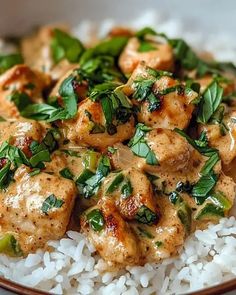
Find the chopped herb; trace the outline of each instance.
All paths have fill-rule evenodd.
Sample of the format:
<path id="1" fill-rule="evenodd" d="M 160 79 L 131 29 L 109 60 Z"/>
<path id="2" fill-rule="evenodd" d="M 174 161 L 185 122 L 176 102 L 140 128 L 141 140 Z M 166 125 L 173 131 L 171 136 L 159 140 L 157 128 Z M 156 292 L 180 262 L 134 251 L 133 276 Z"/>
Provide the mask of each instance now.
<path id="1" fill-rule="evenodd" d="M 73 180 L 73 176 L 74 178 L 73 174 L 69 168 L 65 168 L 59 171 L 59 172 L 61 176 L 67 179 Z"/>
<path id="2" fill-rule="evenodd" d="M 208 197 L 208 199 L 212 201 L 214 204 L 215 205 L 221 208 L 222 208 L 227 211 L 232 208 L 232 203 L 221 191 L 217 191 L 215 192 L 211 192 Z"/>
<path id="3" fill-rule="evenodd" d="M 52 56 L 56 64 L 57 63 L 64 58 L 66 59 L 70 62 L 73 63 L 78 62 L 81 55 L 84 51 L 84 48 L 81 42 L 77 39 L 62 31 L 58 29 L 54 29 L 53 34 L 53 36 L 51 44 Z"/>
<path id="4" fill-rule="evenodd" d="M 223 88 L 215 81 L 213 81 L 206 89 L 203 94 L 202 97 L 199 107 L 197 121 L 203 123 L 207 123 L 210 119 L 219 106 L 222 100 L 223 94 Z"/>
<path id="5" fill-rule="evenodd" d="M 214 124 L 218 124 L 220 128 L 220 133 L 221 131 L 222 136 L 226 135 L 227 131 L 229 131 L 229 129 L 227 125 L 225 124 L 223 120 L 224 118 L 225 107 L 222 105 L 220 105 L 211 117 L 210 121 L 208 122 Z"/>
<path id="6" fill-rule="evenodd" d="M 32 172 L 29 172 L 29 175 L 32 177 L 39 174 L 41 171 L 39 168 L 35 168 L 30 171 Z"/>
<path id="7" fill-rule="evenodd" d="M 8 55 L 0 55 L 0 74 L 1 74 L 12 67 L 17 64 L 23 64 L 24 61 L 23 60 L 22 56 L 19 54 L 10 54 Z"/>
<path id="8" fill-rule="evenodd" d="M 13 92 L 9 97 L 9 100 L 13 102 L 15 102 L 14 103 L 20 112 L 26 108 L 28 106 L 32 104 L 32 102 L 29 96 L 25 93 L 21 93 L 16 91 L 17 92 Z"/>
<path id="9" fill-rule="evenodd" d="M 63 103 L 63 107 L 59 106 L 60 105 L 55 106 L 43 103 L 39 104 L 30 104 L 23 108 L 20 113 L 24 117 L 36 120 L 45 120 L 48 122 L 53 122 L 57 120 L 65 120 L 73 118 L 77 112 L 77 102 L 78 98 L 74 90 L 73 84 L 76 79 L 73 75 L 71 75 L 65 79 L 60 86 L 59 93 L 62 99 Z"/>
<path id="10" fill-rule="evenodd" d="M 144 205 L 142 205 L 139 209 L 137 213 L 136 214 L 135 219 L 139 222 L 145 224 L 151 225 L 156 223 L 158 219 L 157 215 L 154 212 Z"/>
<path id="11" fill-rule="evenodd" d="M 176 191 L 174 191 L 169 194 L 169 200 L 172 202 L 170 203 L 176 204 L 180 197 L 180 194 Z"/>
<path id="12" fill-rule="evenodd" d="M 87 214 L 87 219 L 91 228 L 95 231 L 100 232 L 104 227 L 105 223 L 104 218 L 102 213 L 99 209 L 95 209 L 91 211 Z"/>
<path id="13" fill-rule="evenodd" d="M 7 120 L 5 119 L 4 119 L 1 115 L 0 118 L 0 122 L 5 122 Z"/>
<path id="14" fill-rule="evenodd" d="M 217 182 L 218 178 L 218 176 L 212 172 L 209 173 L 205 175 L 202 175 L 198 181 L 193 187 L 192 191 L 192 195 L 195 199 L 197 204 L 201 204 L 207 199 L 208 195 L 210 192 L 215 186 Z"/>
<path id="15" fill-rule="evenodd" d="M 82 66 L 92 58 L 99 56 L 107 56 L 118 57 L 125 46 L 129 39 L 129 37 L 123 36 L 117 36 L 101 42 L 99 44 L 92 48 L 87 49 L 83 54 L 81 57 L 80 61 L 80 65 Z"/>
<path id="16" fill-rule="evenodd" d="M 139 39 L 140 44 L 138 50 L 140 52 L 147 52 L 153 50 L 157 50 L 157 46 L 156 48 L 153 44 L 153 42 L 146 40 L 146 36 L 149 35 L 157 35 L 157 33 L 152 29 L 148 27 L 142 29 L 137 32 L 136 32 L 135 36 Z"/>
<path id="17" fill-rule="evenodd" d="M 18 242 L 12 234 L 8 233 L 7 233 L 0 237 L 0 253 L 3 253 L 12 257 L 19 257 L 23 255 L 23 253 L 20 246 Z"/>
<path id="18" fill-rule="evenodd" d="M 90 131 L 91 134 L 95 134 L 104 133 L 105 131 L 105 127 L 102 125 L 93 121 L 92 116 L 92 115 L 89 111 L 85 110 L 85 114 L 89 119 L 92 124 Z"/>
<path id="19" fill-rule="evenodd" d="M 138 226 L 137 228 L 142 236 L 148 238 L 149 239 L 153 239 L 154 237 L 151 233 L 144 229 Z"/>
<path id="20" fill-rule="evenodd" d="M 61 199 L 57 199 L 55 195 L 53 194 L 52 194 L 46 198 L 43 203 L 41 209 L 44 214 L 48 215 L 48 211 L 54 208 L 61 208 L 64 203 L 65 202 Z"/>
<path id="21" fill-rule="evenodd" d="M 126 199 L 127 198 L 131 196 L 133 191 L 133 188 L 129 179 L 126 178 L 124 181 L 122 186 L 121 189 L 122 198 Z"/>
<path id="22" fill-rule="evenodd" d="M 121 173 L 119 173 L 112 181 L 108 188 L 107 187 L 106 193 L 109 194 L 113 193 L 121 184 L 124 179 L 124 175 Z"/>
<path id="23" fill-rule="evenodd" d="M 115 154 L 115 153 L 117 150 L 118 149 L 110 146 L 107 148 L 107 149 L 109 153 L 114 154 Z"/>
<path id="24" fill-rule="evenodd" d="M 84 197 L 85 198 L 89 198 L 96 194 L 98 191 L 104 178 L 105 177 L 109 174 L 110 170 L 110 161 L 108 157 L 106 156 L 101 156 L 99 160 L 98 165 L 96 172 L 97 173 L 94 173 L 87 169 L 84 170 L 81 174 L 76 181 L 79 191 Z"/>
<path id="25" fill-rule="evenodd" d="M 145 138 L 146 133 L 153 129 L 148 127 L 143 124 L 139 123 L 136 127 L 136 132 L 133 138 L 130 140 L 129 145 L 129 146 L 134 154 L 138 156 L 146 159 L 146 163 L 152 165 L 158 165 L 158 161 L 154 152 L 151 150 L 146 141 Z"/>
<path id="26" fill-rule="evenodd" d="M 209 216 L 212 220 L 212 217 L 219 218 L 223 217 L 225 216 L 223 208 L 217 206 L 211 203 L 207 203 L 197 214 L 195 217 L 196 220 L 209 219 Z"/>
<path id="27" fill-rule="evenodd" d="M 164 243 L 160 241 L 156 241 L 155 244 L 157 248 L 161 247 L 163 244 Z"/>
<path id="28" fill-rule="evenodd" d="M 70 156 L 80 158 L 81 156 L 81 154 L 79 152 L 71 150 L 66 150 L 65 149 L 61 150 L 62 152 Z"/>
<path id="29" fill-rule="evenodd" d="M 203 175 L 208 175 L 212 170 L 217 163 L 220 159 L 219 154 L 217 153 L 213 153 L 210 157 L 205 163 L 200 172 L 202 176 Z"/>

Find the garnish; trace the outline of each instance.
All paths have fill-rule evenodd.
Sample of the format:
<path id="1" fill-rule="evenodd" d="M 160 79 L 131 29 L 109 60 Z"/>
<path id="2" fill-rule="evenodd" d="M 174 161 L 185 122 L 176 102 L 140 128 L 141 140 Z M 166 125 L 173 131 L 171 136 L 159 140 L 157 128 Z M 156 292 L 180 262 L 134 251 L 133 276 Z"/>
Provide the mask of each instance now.
<path id="1" fill-rule="evenodd" d="M 124 179 L 124 175 L 121 173 L 119 173 L 112 181 L 108 187 L 106 191 L 106 194 L 110 194 L 114 192 L 121 184 Z"/>
<path id="2" fill-rule="evenodd" d="M 207 123 L 210 119 L 219 106 L 222 100 L 223 94 L 223 88 L 215 81 L 213 81 L 206 89 L 203 94 L 200 103 L 198 112 L 197 121 L 203 123 Z"/>
<path id="3" fill-rule="evenodd" d="M 0 74 L 4 73 L 5 71 L 9 69 L 15 65 L 19 64 L 23 64 L 24 61 L 23 60 L 22 56 L 19 54 L 10 54 L 8 55 L 0 55 Z"/>
<path id="4" fill-rule="evenodd" d="M 90 99 L 94 101 L 100 100 L 103 112 L 106 122 L 106 130 L 110 136 L 117 132 L 117 126 L 125 123 L 129 120 L 132 114 L 132 104 L 128 98 L 123 92 L 121 87 L 117 87 L 119 84 L 109 82 L 101 84 L 95 86 L 90 93 Z"/>
<path id="5" fill-rule="evenodd" d="M 76 181 L 79 191 L 84 197 L 85 198 L 89 198 L 96 194 L 98 191 L 104 178 L 107 176 L 110 171 L 110 161 L 108 157 L 106 156 L 101 156 L 98 165 L 96 172 L 97 173 L 94 173 L 88 169 L 85 169 L 80 175 Z"/>
<path id="6" fill-rule="evenodd" d="M 135 219 L 139 222 L 145 224 L 151 225 L 156 223 L 158 219 L 158 217 L 155 212 L 154 212 L 144 205 L 142 205 L 139 209 L 135 216 Z"/>
<path id="7" fill-rule="evenodd" d="M 41 209 L 44 214 L 48 215 L 48 211 L 54 208 L 61 208 L 64 203 L 65 202 L 61 199 L 57 199 L 55 195 L 53 194 L 52 194 L 46 198 L 43 203 Z"/>
<path id="8" fill-rule="evenodd" d="M 104 227 L 105 223 L 104 218 L 102 213 L 99 209 L 95 209 L 91 211 L 87 214 L 87 219 L 91 228 L 95 231 L 100 232 Z"/>
<path id="9" fill-rule="evenodd" d="M 136 32 L 135 36 L 139 39 L 140 44 L 138 50 L 138 52 L 146 52 L 154 50 L 158 50 L 158 48 L 153 45 L 153 42 L 146 40 L 146 37 L 147 35 L 151 35 L 156 36 L 157 34 L 154 30 L 148 27 L 146 27 Z"/>
<path id="10" fill-rule="evenodd" d="M 59 171 L 60 175 L 65 178 L 68 179 L 73 180 L 74 175 L 73 174 L 70 169 L 66 167 L 66 168 L 63 169 Z"/>
<path id="11" fill-rule="evenodd" d="M 125 178 L 125 179 L 121 188 L 121 194 L 122 198 L 126 199 L 127 198 L 131 196 L 133 191 L 133 188 L 129 179 Z"/>
<path id="12" fill-rule="evenodd" d="M 146 159 L 146 163 L 152 165 L 158 165 L 158 161 L 155 154 L 148 145 L 145 139 L 145 137 L 146 133 L 152 130 L 150 127 L 148 127 L 141 123 L 140 123 L 136 125 L 136 132 L 134 136 L 130 141 L 129 144 L 128 144 L 134 154 L 138 156 Z"/>
<path id="13" fill-rule="evenodd" d="M 7 233 L 0 237 L 0 253 L 3 253 L 12 257 L 19 257 L 23 255 L 23 253 L 19 244 L 15 237 L 11 234 L 9 233 Z"/>
<path id="14" fill-rule="evenodd" d="M 69 62 L 73 63 L 78 62 L 81 55 L 84 51 L 84 48 L 81 42 L 77 39 L 62 31 L 58 29 L 54 29 L 53 34 L 53 36 L 51 44 L 52 56 L 54 60 L 55 63 L 57 63 L 63 59 L 67 59 Z"/>

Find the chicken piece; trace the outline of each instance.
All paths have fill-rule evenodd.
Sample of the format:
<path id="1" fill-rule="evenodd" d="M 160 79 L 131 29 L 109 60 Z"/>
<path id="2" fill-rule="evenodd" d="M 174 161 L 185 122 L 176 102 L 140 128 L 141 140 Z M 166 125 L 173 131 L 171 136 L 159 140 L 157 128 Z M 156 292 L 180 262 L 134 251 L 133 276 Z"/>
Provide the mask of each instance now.
<path id="1" fill-rule="evenodd" d="M 135 231 L 138 236 L 139 241 L 138 243 L 141 250 L 140 264 L 144 264 L 150 262 L 157 262 L 163 259 L 177 254 L 182 245 L 183 245 L 186 233 L 184 227 L 179 218 L 176 209 L 166 196 L 161 196 L 156 199 L 159 207 L 162 214 L 160 220 L 157 225 L 147 226 L 149 225 L 143 225 L 135 222 L 130 224 L 131 228 Z"/>
<path id="2" fill-rule="evenodd" d="M 206 132 L 209 143 L 210 146 L 215 148 L 219 150 L 219 152 L 222 162 L 226 169 L 230 164 L 236 156 L 236 143 L 235 145 L 236 137 L 236 111 L 231 111 L 225 115 L 224 118 L 224 123 L 226 127 L 227 125 L 228 131 L 222 133 L 221 126 L 218 124 L 200 125 L 199 128 L 199 132 L 200 134 L 203 130 L 204 131 Z"/>
<path id="3" fill-rule="evenodd" d="M 22 143 L 26 141 L 33 141 L 31 140 L 39 141 L 43 138 L 46 129 L 43 125 L 36 121 L 30 120 L 19 120 L 15 122 L 4 121 L 6 122 L 0 122 L 0 144 L 1 144 L 5 141 L 10 141 L 10 143 L 17 146 L 21 146 Z"/>
<path id="4" fill-rule="evenodd" d="M 163 44 L 150 41 L 151 45 L 156 49 L 146 52 L 139 52 L 140 42 L 136 37 L 132 37 L 128 42 L 126 46 L 121 54 L 119 58 L 119 66 L 124 74 L 128 75 L 132 73 L 141 61 L 145 61 L 148 66 L 155 69 L 162 70 L 171 70 L 173 66 L 173 52 L 171 46 L 167 44 Z"/>
<path id="5" fill-rule="evenodd" d="M 121 142 L 128 139 L 133 135 L 134 131 L 134 119 L 132 116 L 126 123 L 117 126 L 117 131 L 114 135 L 110 135 L 106 132 L 100 133 L 91 133 L 94 124 L 98 124 L 101 126 L 105 126 L 105 117 L 104 117 L 101 105 L 99 102 L 92 102 L 89 98 L 80 102 L 77 115 L 75 118 L 62 122 L 62 127 L 65 133 L 66 137 L 72 142 L 78 145 L 89 146 L 95 147 L 99 149 L 103 149 L 116 143 L 117 142 Z M 93 121 L 92 122 L 88 116 L 89 112 Z"/>
<path id="6" fill-rule="evenodd" d="M 34 251 L 39 248 L 44 247 L 47 241 L 55 239 L 60 239 L 65 233 L 68 225 L 76 194 L 76 188 L 73 182 L 69 180 L 42 172 L 32 177 L 28 173 L 30 169 L 22 165 L 16 172 L 14 177 L 15 181 L 11 183 L 7 189 L 0 191 L 0 229 L 1 233 L 12 233 L 18 241 L 24 254 Z M 51 201 L 47 198 L 51 196 Z"/>
<path id="7" fill-rule="evenodd" d="M 186 92 L 183 85 L 180 85 L 178 81 L 168 76 L 162 76 L 157 79 L 150 75 L 149 71 L 150 69 L 142 62 L 136 69 L 133 73 L 129 80 L 125 89 L 126 94 L 130 95 L 134 94 L 138 87 L 137 81 L 144 80 L 155 79 L 155 82 L 152 87 L 152 92 L 160 101 L 160 105 L 158 109 L 153 111 L 149 111 L 149 101 L 138 102 L 137 97 L 132 101 L 140 107 L 140 111 L 138 113 L 138 121 L 144 123 L 148 126 L 155 128 L 161 128 L 172 129 L 176 128 L 183 129 L 187 127 L 191 119 L 194 106 L 191 102 L 199 95 L 195 91 L 190 91 Z M 161 93 L 165 92 L 167 88 L 168 89 L 173 89 L 162 95 Z M 177 84 L 181 87 L 176 88 Z"/>
<path id="8" fill-rule="evenodd" d="M 123 266 L 136 264 L 139 262 L 140 250 L 138 245 L 138 241 L 128 225 L 121 216 L 118 211 L 113 201 L 108 199 L 102 199 L 96 206 L 89 209 L 81 216 L 81 227 L 82 231 L 88 238 L 90 242 L 94 245 L 96 249 L 103 259 L 110 262 L 114 265 Z M 92 223 L 92 218 L 89 213 L 96 209 L 100 211 L 97 211 L 104 224 L 102 229 L 94 229 Z"/>
<path id="9" fill-rule="evenodd" d="M 67 60 L 63 60 L 59 62 L 59 63 L 55 65 L 51 52 L 51 44 L 53 36 L 53 31 L 56 26 L 44 26 L 37 32 L 33 35 L 22 39 L 21 44 L 22 55 L 23 55 L 26 64 L 32 68 L 46 73 L 50 74 L 53 80 L 57 80 L 74 66 L 70 64 Z M 68 31 L 66 27 L 60 25 L 56 27 L 64 31 Z"/>
<path id="10" fill-rule="evenodd" d="M 160 214 L 159 210 L 156 205 L 151 184 L 146 175 L 139 171 L 134 168 L 130 168 L 121 172 L 113 173 L 108 176 L 104 182 L 102 195 L 106 198 L 112 198 L 120 213 L 126 220 L 133 220 L 142 206 L 146 206 L 149 209 L 156 214 L 156 222 L 158 221 Z M 122 174 L 123 180 L 117 188 L 113 191 L 109 193 L 109 187 L 111 187 L 114 181 L 115 181 L 121 177 Z M 128 185 L 128 193 L 122 193 L 122 188 L 124 184 Z"/>
<path id="11" fill-rule="evenodd" d="M 9 98 L 13 94 L 17 92 L 20 93 L 24 93 L 28 95 L 32 102 L 42 102 L 42 91 L 50 85 L 50 80 L 49 76 L 39 72 L 31 70 L 28 66 L 24 65 L 17 65 L 7 71 L 2 75 L 0 77 L 0 116 L 7 119 L 12 119 L 21 117 L 18 110 L 14 103 Z"/>
<path id="12" fill-rule="evenodd" d="M 120 144 L 114 145 L 115 151 L 111 156 L 112 162 L 116 169 L 126 169 L 129 167 L 136 167 L 146 172 L 153 173 L 158 173 L 166 171 L 173 173 L 179 171 L 187 171 L 192 164 L 193 156 L 194 151 L 191 145 L 181 136 L 174 131 L 166 129 L 153 129 L 152 131 L 148 132 L 145 138 L 146 142 L 150 148 L 154 153 L 158 162 L 158 165 L 150 165 L 146 163 L 146 159 L 141 157 L 135 156 L 129 148 L 125 146 Z M 201 157 L 199 154 L 195 157 Z"/>

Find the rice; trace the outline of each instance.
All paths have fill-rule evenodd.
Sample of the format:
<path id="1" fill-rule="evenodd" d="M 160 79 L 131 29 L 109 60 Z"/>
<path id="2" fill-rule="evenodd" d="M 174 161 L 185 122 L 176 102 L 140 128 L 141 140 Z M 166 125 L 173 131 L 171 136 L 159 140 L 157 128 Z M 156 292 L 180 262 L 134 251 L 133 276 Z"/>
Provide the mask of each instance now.
<path id="1" fill-rule="evenodd" d="M 121 295 L 181 294 L 218 284 L 236 277 L 236 221 L 234 216 L 221 219 L 217 225 L 210 225 L 204 230 L 198 230 L 187 239 L 179 256 L 175 258 L 169 258 L 158 264 L 147 264 L 142 267 L 127 267 L 124 271 L 114 272 L 102 272 L 105 262 L 95 253 L 95 249 L 85 238 L 82 234 L 74 231 L 68 231 L 65 237 L 59 241 L 51 241 L 47 244 L 53 249 L 50 253 L 39 250 L 34 254 L 29 254 L 25 259 L 11 258 L 0 254 L 0 274 L 6 278 L 24 285 L 47 291 L 53 294 L 74 294 Z M 165 32 L 171 37 L 180 37 L 185 39 L 197 49 L 205 50 L 213 53 L 217 59 L 236 62 L 236 40 L 230 36 L 217 34 L 208 36 L 208 43 L 204 41 L 205 36 L 198 32 L 188 32 L 184 26 L 179 20 L 171 19 L 162 19 L 161 15 L 154 12 L 146 12 L 141 17 L 123 25 L 139 28 L 145 26 L 151 26 L 160 32 Z M 91 34 L 102 36 L 106 34 L 112 26 L 117 24 L 112 20 L 108 19 L 98 26 L 88 21 L 84 21 L 74 29 L 74 33 L 86 42 Z"/>

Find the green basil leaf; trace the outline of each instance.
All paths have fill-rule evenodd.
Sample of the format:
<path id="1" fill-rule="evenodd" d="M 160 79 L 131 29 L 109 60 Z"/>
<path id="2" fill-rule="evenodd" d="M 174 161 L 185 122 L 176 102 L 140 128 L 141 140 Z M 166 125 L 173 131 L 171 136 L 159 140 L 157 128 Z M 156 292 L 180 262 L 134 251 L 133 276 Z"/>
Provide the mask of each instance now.
<path id="1" fill-rule="evenodd" d="M 139 39 L 141 39 L 141 40 L 145 38 L 147 34 L 148 35 L 151 35 L 156 36 L 157 34 L 152 28 L 148 27 L 144 27 L 144 28 L 136 32 L 135 36 Z"/>
<path id="2" fill-rule="evenodd" d="M 60 169 L 59 173 L 61 176 L 67 179 L 73 180 L 74 176 L 70 169 L 69 168 L 65 168 L 61 170 Z"/>
<path id="3" fill-rule="evenodd" d="M 0 55 L 0 74 L 4 73 L 5 71 L 9 69 L 15 65 L 19 64 L 23 64 L 24 62 L 22 56 L 19 54 L 11 54 L 7 55 Z"/>
<path id="4" fill-rule="evenodd" d="M 135 219 L 139 222 L 145 224 L 151 225 L 156 223 L 158 219 L 157 215 L 154 212 L 144 205 L 142 205 L 139 209 L 137 213 L 136 214 Z"/>
<path id="5" fill-rule="evenodd" d="M 114 192 L 121 184 L 124 179 L 124 175 L 121 173 L 119 173 L 112 181 L 108 188 L 107 187 L 106 194 L 110 194 Z"/>
<path id="6" fill-rule="evenodd" d="M 13 102 L 14 102 L 14 103 L 18 109 L 19 111 L 20 112 L 26 108 L 28 106 L 32 104 L 32 102 L 30 98 L 26 93 L 14 92 L 9 96 L 9 100 Z"/>
<path id="7" fill-rule="evenodd" d="M 57 199 L 55 195 L 53 194 L 52 194 L 46 198 L 43 203 L 41 209 L 44 214 L 48 215 L 48 211 L 54 208 L 61 208 L 64 203 L 65 202 L 61 199 Z"/>
<path id="8" fill-rule="evenodd" d="M 193 186 L 192 193 L 192 195 L 195 199 L 197 203 L 198 204 L 202 204 L 206 199 L 211 190 L 215 187 L 216 183 L 217 183 L 218 177 L 216 174 L 212 173 L 209 174 L 201 176 L 197 183 Z"/>
<path id="9" fill-rule="evenodd" d="M 81 55 L 84 51 L 84 48 L 81 42 L 77 39 L 62 31 L 58 29 L 54 29 L 53 36 L 51 44 L 52 55 L 55 62 L 56 63 L 65 58 L 70 62 L 73 63 L 78 62 Z"/>
<path id="10" fill-rule="evenodd" d="M 95 209 L 91 211 L 87 214 L 87 219 L 88 221 L 90 226 L 94 231 L 99 232 L 104 228 L 105 222 L 102 212 L 99 209 Z"/>
<path id="11" fill-rule="evenodd" d="M 219 155 L 218 153 L 214 153 L 214 155 L 213 153 L 211 157 L 210 155 L 210 157 L 205 163 L 200 172 L 202 176 L 203 175 L 206 175 L 210 173 L 210 170 L 211 172 L 213 168 L 220 159 Z"/>
<path id="12" fill-rule="evenodd" d="M 223 94 L 223 88 L 215 81 L 212 82 L 206 89 L 203 94 L 202 99 L 200 103 L 198 114 L 197 121 L 203 123 L 207 123 L 211 117 L 217 109 L 220 104 L 222 100 Z"/>
<path id="13" fill-rule="evenodd" d="M 125 199 L 131 196 L 133 191 L 133 188 L 129 179 L 125 179 L 124 183 L 121 188 L 122 199 L 123 198 Z"/>

